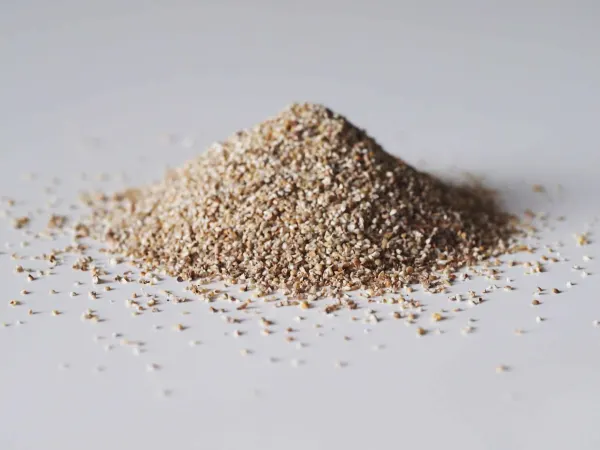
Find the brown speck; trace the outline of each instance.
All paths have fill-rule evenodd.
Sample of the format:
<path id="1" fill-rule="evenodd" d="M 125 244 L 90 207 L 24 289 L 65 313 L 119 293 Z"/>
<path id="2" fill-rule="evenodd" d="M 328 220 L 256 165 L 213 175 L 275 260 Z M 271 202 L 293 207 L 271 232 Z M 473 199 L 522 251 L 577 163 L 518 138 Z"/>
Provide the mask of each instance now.
<path id="1" fill-rule="evenodd" d="M 81 316 L 81 320 L 90 320 L 94 318 L 95 316 L 95 315 L 91 309 L 87 309 Z"/>
<path id="2" fill-rule="evenodd" d="M 236 308 L 238 310 L 245 310 L 250 305 L 250 301 L 248 300 L 241 305 Z"/>
<path id="3" fill-rule="evenodd" d="M 582 233 L 584 234 L 579 234 L 575 235 L 576 241 L 578 246 L 583 246 L 589 244 L 589 241 L 586 233 Z"/>
<path id="4" fill-rule="evenodd" d="M 306 310 L 310 308 L 310 305 L 308 301 L 302 301 L 300 304 L 300 308 Z"/>
<path id="5" fill-rule="evenodd" d="M 67 221 L 67 217 L 65 216 L 58 215 L 52 214 L 49 219 L 47 226 L 47 228 L 52 229 L 62 229 Z"/>
<path id="6" fill-rule="evenodd" d="M 534 306 L 537 306 L 541 304 L 542 303 L 538 300 L 537 299 L 533 299 L 531 304 Z"/>
<path id="7" fill-rule="evenodd" d="M 438 322 L 444 319 L 444 317 L 439 313 L 433 313 L 432 316 L 432 321 L 437 322 Z"/>
<path id="8" fill-rule="evenodd" d="M 21 229 L 28 225 L 30 221 L 29 217 L 25 216 L 20 217 L 16 218 L 13 221 L 13 227 L 17 229 Z"/>

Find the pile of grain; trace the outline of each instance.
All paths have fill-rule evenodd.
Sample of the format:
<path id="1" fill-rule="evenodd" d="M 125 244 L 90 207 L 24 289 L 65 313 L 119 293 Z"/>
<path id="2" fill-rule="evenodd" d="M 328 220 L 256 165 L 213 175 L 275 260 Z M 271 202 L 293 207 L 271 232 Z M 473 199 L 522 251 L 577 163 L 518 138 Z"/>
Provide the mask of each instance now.
<path id="1" fill-rule="evenodd" d="M 290 293 L 321 293 L 345 289 L 366 288 L 395 290 L 409 283 L 420 283 L 435 291 L 443 279 L 459 268 L 508 251 L 509 240 L 515 229 L 510 217 L 497 209 L 490 194 L 482 190 L 447 185 L 427 174 L 422 173 L 384 151 L 374 140 L 343 117 L 320 105 L 307 103 L 292 105 L 276 116 L 248 130 L 241 131 L 170 173 L 157 184 L 116 194 L 94 203 L 88 223 L 92 236 L 107 242 L 110 251 L 132 257 L 145 270 L 160 270 L 184 280 L 218 278 L 253 284 L 266 291 L 281 288 Z"/>

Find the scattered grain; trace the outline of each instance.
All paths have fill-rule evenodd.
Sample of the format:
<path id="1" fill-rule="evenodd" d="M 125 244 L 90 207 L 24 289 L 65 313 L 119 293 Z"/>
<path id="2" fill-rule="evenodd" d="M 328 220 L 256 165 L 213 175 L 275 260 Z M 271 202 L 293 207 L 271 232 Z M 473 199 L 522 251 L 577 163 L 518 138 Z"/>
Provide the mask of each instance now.
<path id="1" fill-rule="evenodd" d="M 431 319 L 432 317 L 432 321 L 437 322 L 442 321 L 444 318 L 442 314 L 440 313 L 433 313 Z"/>
<path id="2" fill-rule="evenodd" d="M 154 372 L 160 369 L 160 367 L 158 364 L 154 363 L 150 363 L 146 365 L 146 371 L 149 372 Z"/>
<path id="3" fill-rule="evenodd" d="M 334 366 L 337 368 L 343 368 L 347 367 L 348 363 L 344 361 L 337 360 L 334 362 Z"/>
<path id="4" fill-rule="evenodd" d="M 466 326 L 461 329 L 461 334 L 466 335 L 472 333 L 474 331 L 474 327 L 470 326 Z"/>
<path id="5" fill-rule="evenodd" d="M 21 229 L 27 226 L 30 222 L 30 218 L 26 216 L 21 216 L 23 217 L 18 217 L 13 220 L 13 224 L 14 228 L 19 229 Z"/>

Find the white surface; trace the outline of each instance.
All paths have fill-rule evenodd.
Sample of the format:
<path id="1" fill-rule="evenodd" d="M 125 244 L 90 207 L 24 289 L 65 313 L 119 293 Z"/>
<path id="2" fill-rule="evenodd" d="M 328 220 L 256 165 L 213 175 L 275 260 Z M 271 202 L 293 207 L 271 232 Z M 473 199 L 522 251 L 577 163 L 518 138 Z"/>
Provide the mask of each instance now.
<path id="1" fill-rule="evenodd" d="M 8 1 L 0 5 L 0 193 L 21 200 L 14 209 L 25 212 L 46 206 L 42 188 L 58 177 L 63 209 L 81 188 L 116 189 L 124 184 L 116 177 L 96 182 L 95 173 L 127 173 L 129 185 L 158 179 L 167 165 L 177 166 L 215 140 L 267 117 L 295 99 L 323 102 L 365 128 L 389 150 L 421 168 L 442 172 L 468 171 L 485 176 L 489 183 L 501 190 L 511 210 L 534 209 L 568 217 L 551 232 L 544 232 L 543 244 L 562 239 L 570 261 L 533 278 L 514 267 L 516 292 L 494 292 L 487 302 L 439 325 L 446 333 L 416 339 L 414 328 L 386 319 L 365 334 L 362 322 L 350 323 L 347 311 L 332 320 L 312 309 L 303 323 L 292 322 L 299 310 L 262 308 L 279 324 L 276 335 L 262 337 L 255 319 L 232 327 L 208 312 L 204 302 L 165 306 L 161 314 L 132 317 L 122 302 L 137 285 L 124 286 L 96 301 L 69 296 L 77 279 L 89 281 L 66 266 L 56 276 L 29 284 L 11 272 L 16 263 L 0 248 L 0 278 L 6 303 L 24 287 L 34 291 L 18 309 L 0 305 L 0 321 L 14 324 L 0 331 L 0 444 L 2 450 L 49 449 L 348 449 L 385 448 L 538 449 L 600 449 L 599 411 L 600 329 L 591 325 L 600 315 L 598 259 L 583 263 L 583 254 L 600 257 L 597 244 L 577 249 L 571 234 L 591 228 L 599 206 L 597 118 L 600 112 L 597 2 L 496 2 L 499 6 L 481 6 L 481 2 L 370 2 L 365 6 L 311 2 L 218 2 L 76 2 Z M 38 253 L 41 247 L 18 248 L 23 236 L 7 225 L 0 227 L 0 242 L 10 241 L 21 254 Z M 136 356 L 110 336 L 115 331 L 146 342 L 146 352 Z M 564 289 L 564 295 L 541 297 L 543 306 L 530 307 L 534 286 Z M 299 329 L 298 338 L 309 345 L 301 350 L 284 341 L 283 327 L 289 323 Z M 81 311 L 95 305 L 106 322 L 96 325 L 80 322 Z M 433 311 L 449 305 L 446 298 L 416 294 Z M 465 337 L 459 333 L 469 317 L 477 319 L 475 333 Z M 530 184 L 546 184 L 550 195 L 532 194 Z M 570 265 L 583 264 L 592 274 L 584 280 Z M 456 287 L 460 291 L 489 284 L 481 280 Z M 182 333 L 170 330 L 178 321 L 190 326 Z M 162 369 L 148 374 L 145 364 L 159 363 Z M 249 333 L 236 339 L 229 335 L 236 327 Z M 500 363 L 512 367 L 509 373 L 494 373 Z M 39 174 L 32 182 L 21 179 L 26 171 Z M 322 338 L 311 326 L 318 321 L 324 325 Z M 175 145 L 165 143 L 165 133 L 176 134 Z M 350 363 L 344 370 L 333 367 L 337 359 Z M 240 357 L 242 347 L 254 350 L 252 356 Z M 298 368 L 290 367 L 293 358 L 306 362 Z M 187 342 L 196 338 L 203 343 L 192 349 Z M 43 313 L 27 317 L 28 306 Z M 51 308 L 65 312 L 57 318 L 49 314 Z M 514 328 L 524 328 L 526 335 L 515 337 Z M 269 364 L 269 356 L 279 356 L 282 362 Z M 80 179 L 81 171 L 91 174 L 88 182 Z M 166 281 L 160 288 L 182 288 Z M 548 319 L 539 325 L 534 319 L 538 314 Z M 375 307 L 387 319 L 388 308 Z M 102 349 L 115 340 L 115 350 Z M 61 294 L 48 296 L 51 287 Z"/>

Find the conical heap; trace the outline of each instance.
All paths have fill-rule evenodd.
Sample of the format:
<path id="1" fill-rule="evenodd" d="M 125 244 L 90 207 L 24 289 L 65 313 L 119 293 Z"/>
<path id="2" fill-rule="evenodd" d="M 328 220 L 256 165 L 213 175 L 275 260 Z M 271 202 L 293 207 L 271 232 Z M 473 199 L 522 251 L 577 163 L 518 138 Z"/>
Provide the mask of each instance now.
<path id="1" fill-rule="evenodd" d="M 441 275 L 448 275 L 459 268 L 508 251 L 508 240 L 514 231 L 509 216 L 496 210 L 490 196 L 477 190 L 449 186 L 388 154 L 371 138 L 344 118 L 321 105 L 306 103 L 292 105 L 276 116 L 248 130 L 240 131 L 179 168 L 172 171 L 158 184 L 119 194 L 94 206 L 89 226 L 94 236 L 108 241 L 111 251 L 133 257 L 146 270 L 163 269 L 169 274 L 186 280 L 220 278 L 255 284 L 264 290 L 282 289 L 295 293 L 320 293 L 359 288 L 398 289 L 406 284 L 418 282 L 433 290 L 441 283 Z"/>

